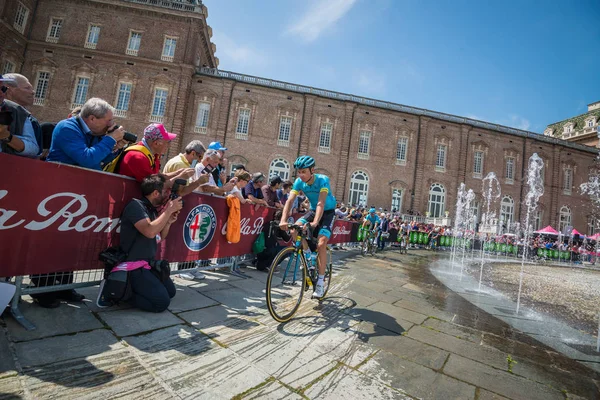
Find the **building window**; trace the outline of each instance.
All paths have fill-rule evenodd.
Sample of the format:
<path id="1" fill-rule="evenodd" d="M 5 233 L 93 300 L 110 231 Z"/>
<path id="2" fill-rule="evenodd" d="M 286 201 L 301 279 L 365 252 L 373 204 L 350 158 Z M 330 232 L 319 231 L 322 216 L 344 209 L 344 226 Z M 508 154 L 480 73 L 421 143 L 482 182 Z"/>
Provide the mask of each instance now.
<path id="1" fill-rule="evenodd" d="M 533 232 L 542 228 L 543 210 L 539 209 L 537 210 L 536 210 L 533 217 L 532 226 Z"/>
<path id="2" fill-rule="evenodd" d="M 507 158 L 506 159 L 506 183 L 509 184 L 513 184 L 514 182 L 514 178 L 515 158 L 513 157 L 509 157 Z"/>
<path id="3" fill-rule="evenodd" d="M 141 43 L 142 33 L 133 31 L 130 31 L 130 34 L 126 51 L 126 54 L 134 56 L 137 56 L 140 48 Z"/>
<path id="4" fill-rule="evenodd" d="M 35 105 L 43 106 L 45 101 L 49 84 L 50 73 L 43 71 L 38 72 L 37 80 L 35 85 L 34 104 Z"/>
<path id="5" fill-rule="evenodd" d="M 588 224 L 587 236 L 593 236 L 596 232 L 597 234 L 598 223 L 599 221 L 595 218 L 593 216 L 589 216 L 591 217 L 588 217 L 588 221 L 587 226 Z"/>
<path id="6" fill-rule="evenodd" d="M 540 175 L 540 179 L 543 186 L 545 183 L 545 164 L 542 158 L 541 162 Z"/>
<path id="7" fill-rule="evenodd" d="M 82 106 L 87 100 L 88 91 L 89 87 L 90 79 L 86 77 L 76 77 L 77 81 L 74 93 L 71 108 L 72 109 L 76 108 L 74 107 Z"/>
<path id="8" fill-rule="evenodd" d="M 398 139 L 396 153 L 396 164 L 401 165 L 405 165 L 406 163 L 407 152 L 408 138 L 404 137 Z"/>
<path id="9" fill-rule="evenodd" d="M 15 65 L 11 62 L 7 60 L 3 63 L 2 74 L 6 74 L 15 72 Z"/>
<path id="10" fill-rule="evenodd" d="M 197 115 L 196 122 L 194 130 L 196 133 L 205 134 L 207 133 L 208 122 L 210 114 L 210 104 L 206 102 L 201 102 L 199 105 Z"/>
<path id="11" fill-rule="evenodd" d="M 469 211 L 469 215 L 470 219 L 468 222 L 468 228 L 474 230 L 475 230 L 476 226 L 479 221 L 479 203 L 477 200 L 473 200 L 470 205 Z"/>
<path id="12" fill-rule="evenodd" d="M 474 165 L 473 170 L 474 176 L 478 177 L 482 177 L 483 167 L 483 163 L 484 153 L 481 151 L 475 151 L 474 154 Z"/>
<path id="13" fill-rule="evenodd" d="M 321 130 L 320 134 L 318 151 L 322 153 L 330 153 L 331 149 L 331 140 L 333 124 L 329 123 L 323 123 L 321 126 Z"/>
<path id="14" fill-rule="evenodd" d="M 132 88 L 132 83 L 124 82 L 120 82 L 114 115 L 117 117 L 126 118 L 131 96 Z"/>
<path id="15" fill-rule="evenodd" d="M 402 197 L 403 191 L 400 189 L 393 189 L 392 191 L 392 195 L 391 208 L 392 212 L 401 212 L 402 206 Z"/>
<path id="16" fill-rule="evenodd" d="M 64 19 L 52 18 L 48 29 L 46 40 L 46 42 L 55 43 L 57 43 L 59 39 L 62 25 Z"/>
<path id="17" fill-rule="evenodd" d="M 565 128 L 565 132 L 567 133 L 571 133 L 573 129 L 572 125 L 567 125 Z"/>
<path id="18" fill-rule="evenodd" d="M 155 90 L 153 102 L 152 111 L 150 118 L 150 122 L 158 123 L 162 123 L 164 119 L 166 105 L 168 93 L 167 89 L 160 88 L 156 88 Z"/>
<path id="19" fill-rule="evenodd" d="M 573 170 L 570 168 L 566 168 L 564 169 L 563 190 L 563 194 L 567 195 L 571 195 L 571 192 L 573 184 Z"/>
<path id="20" fill-rule="evenodd" d="M 369 178 L 365 172 L 361 171 L 357 171 L 352 174 L 350 182 L 350 187 L 348 201 L 352 206 L 357 205 L 366 206 L 368 200 Z"/>
<path id="21" fill-rule="evenodd" d="M 559 221 L 559 231 L 564 233 L 567 227 L 571 226 L 571 211 L 569 207 L 567 206 L 562 206 L 560 210 Z"/>
<path id="22" fill-rule="evenodd" d="M 165 36 L 165 39 L 162 53 L 161 60 L 169 62 L 173 62 L 174 58 L 175 50 L 176 48 L 177 38 L 173 37 Z"/>
<path id="23" fill-rule="evenodd" d="M 239 111 L 236 130 L 236 138 L 246 140 L 248 139 L 249 125 L 250 115 L 251 113 L 249 109 L 240 109 Z"/>
<path id="24" fill-rule="evenodd" d="M 445 171 L 446 165 L 446 145 L 440 144 L 437 147 L 436 163 L 435 165 L 436 171 Z"/>
<path id="25" fill-rule="evenodd" d="M 359 159 L 369 159 L 370 141 L 371 136 L 371 132 L 365 131 L 361 131 L 359 135 L 359 140 L 358 155 L 357 155 Z"/>
<path id="26" fill-rule="evenodd" d="M 593 127 L 594 125 L 594 121 L 595 120 L 591 119 L 587 121 L 587 126 L 589 127 Z"/>
<path id="27" fill-rule="evenodd" d="M 504 196 L 501 202 L 500 221 L 508 227 L 512 223 L 514 216 L 514 200 L 509 196 Z"/>
<path id="28" fill-rule="evenodd" d="M 287 147 L 289 146 L 291 130 L 292 121 L 292 117 L 281 117 L 280 121 L 278 141 L 278 145 L 281 146 Z"/>
<path id="29" fill-rule="evenodd" d="M 273 160 L 270 165 L 269 172 L 269 178 L 276 176 L 279 176 L 284 181 L 288 180 L 290 175 L 290 165 L 285 159 L 279 158 Z"/>
<path id="30" fill-rule="evenodd" d="M 429 216 L 433 218 L 437 218 L 441 217 L 444 213 L 445 209 L 445 190 L 443 185 L 435 183 L 430 187 L 428 208 Z"/>
<path id="31" fill-rule="evenodd" d="M 13 25 L 16 30 L 22 34 L 23 34 L 26 26 L 29 13 L 29 9 L 27 9 L 20 1 L 17 8 L 17 14 L 16 12 L 14 23 Z"/>
<path id="32" fill-rule="evenodd" d="M 99 40 L 100 30 L 101 29 L 99 25 L 95 25 L 91 24 L 88 29 L 86 40 L 84 47 L 86 48 L 95 49 L 97 45 Z"/>

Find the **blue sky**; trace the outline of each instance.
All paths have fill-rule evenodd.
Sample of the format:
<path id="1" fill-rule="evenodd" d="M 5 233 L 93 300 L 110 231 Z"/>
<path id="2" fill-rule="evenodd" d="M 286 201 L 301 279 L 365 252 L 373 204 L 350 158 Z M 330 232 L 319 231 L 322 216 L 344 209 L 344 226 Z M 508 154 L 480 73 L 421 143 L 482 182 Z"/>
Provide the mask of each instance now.
<path id="1" fill-rule="evenodd" d="M 546 125 L 587 111 L 587 104 L 600 100 L 600 0 L 548 1 L 504 1 L 492 2 L 451 0 L 435 1 L 372 0 L 203 0 L 209 12 L 208 23 L 213 29 L 213 38 L 222 69 L 359 95 L 483 120 L 541 133 Z"/>

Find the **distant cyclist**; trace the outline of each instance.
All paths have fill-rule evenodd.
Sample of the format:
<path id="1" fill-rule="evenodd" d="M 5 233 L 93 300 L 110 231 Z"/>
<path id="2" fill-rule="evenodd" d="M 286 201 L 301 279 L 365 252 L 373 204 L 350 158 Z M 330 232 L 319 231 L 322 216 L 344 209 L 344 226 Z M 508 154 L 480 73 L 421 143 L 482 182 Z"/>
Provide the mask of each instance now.
<path id="1" fill-rule="evenodd" d="M 318 264 L 318 280 L 312 297 L 321 298 L 324 294 L 324 278 L 327 261 L 327 243 L 331 235 L 335 218 L 336 198 L 332 195 L 328 176 L 314 173 L 315 161 L 312 157 L 305 155 L 297 158 L 294 164 L 298 177 L 294 183 L 288 199 L 285 205 L 280 225 L 281 229 L 287 229 L 288 225 L 287 221 L 295 199 L 302 191 L 310 203 L 310 210 L 296 222 L 300 225 L 304 225 L 305 230 L 310 225 L 314 232 L 318 232 L 317 240 Z M 305 250 L 308 243 L 304 243 Z"/>
<path id="2" fill-rule="evenodd" d="M 379 217 L 376 213 L 376 209 L 373 207 L 371 207 L 368 214 L 364 219 L 362 226 L 364 228 L 369 227 L 369 229 L 373 232 L 375 232 L 378 227 L 381 223 L 381 219 Z"/>

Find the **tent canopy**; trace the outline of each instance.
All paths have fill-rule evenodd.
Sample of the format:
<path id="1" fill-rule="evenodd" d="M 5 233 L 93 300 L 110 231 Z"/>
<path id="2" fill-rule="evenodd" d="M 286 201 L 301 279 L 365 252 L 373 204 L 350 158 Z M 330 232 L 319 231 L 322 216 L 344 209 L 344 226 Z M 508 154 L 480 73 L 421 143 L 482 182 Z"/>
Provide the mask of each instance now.
<path id="1" fill-rule="evenodd" d="M 575 229 L 573 229 L 571 234 L 574 236 L 575 235 L 581 235 L 581 233 L 574 228 Z"/>
<path id="2" fill-rule="evenodd" d="M 557 231 L 549 225 L 548 226 L 535 232 L 535 233 L 544 234 L 549 234 L 558 235 L 558 231 Z"/>

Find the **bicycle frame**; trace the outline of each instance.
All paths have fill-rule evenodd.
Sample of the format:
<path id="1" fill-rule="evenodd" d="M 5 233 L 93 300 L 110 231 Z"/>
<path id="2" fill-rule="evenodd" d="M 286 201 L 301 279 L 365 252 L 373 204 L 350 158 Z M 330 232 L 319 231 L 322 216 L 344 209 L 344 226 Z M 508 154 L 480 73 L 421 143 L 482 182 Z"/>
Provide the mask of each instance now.
<path id="1" fill-rule="evenodd" d="M 297 229 L 298 233 L 296 234 L 296 238 L 294 246 L 296 257 L 294 257 L 295 262 L 293 274 L 292 278 L 292 282 L 295 283 L 297 278 L 298 266 L 299 256 L 302 260 L 301 265 L 304 264 L 310 269 L 309 262 L 306 258 L 302 244 L 303 239 L 307 239 L 306 238 L 299 229 Z M 316 284 L 315 278 L 308 273 L 306 275 L 306 291 L 312 285 Z M 285 281 L 288 275 L 291 262 L 288 262 L 282 278 L 282 282 L 286 282 Z"/>

